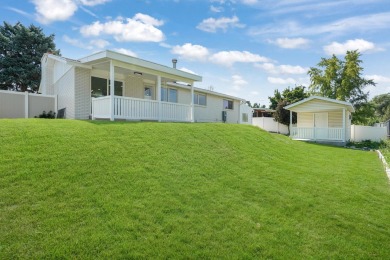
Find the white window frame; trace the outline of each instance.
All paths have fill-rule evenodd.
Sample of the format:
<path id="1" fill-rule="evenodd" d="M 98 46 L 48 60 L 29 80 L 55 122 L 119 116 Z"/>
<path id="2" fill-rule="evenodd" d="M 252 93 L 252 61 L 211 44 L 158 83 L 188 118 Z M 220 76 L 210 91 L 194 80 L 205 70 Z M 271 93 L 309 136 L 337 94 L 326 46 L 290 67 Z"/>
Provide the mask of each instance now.
<path id="1" fill-rule="evenodd" d="M 207 95 L 202 93 L 194 93 L 194 104 L 196 105 L 203 106 L 207 106 Z M 205 104 L 200 104 L 199 101 L 200 100 L 199 97 L 201 95 L 205 97 Z"/>
<path id="2" fill-rule="evenodd" d="M 155 88 L 153 86 L 149 85 L 144 85 L 144 99 L 153 100 L 154 100 L 155 92 Z M 151 93 L 151 94 L 150 98 L 146 98 L 149 97 L 145 95 L 146 88 L 149 88 Z"/>
<path id="3" fill-rule="evenodd" d="M 234 101 L 229 99 L 223 99 L 223 109 L 232 110 L 234 109 Z M 227 101 L 228 103 L 228 107 L 225 107 L 225 101 Z M 229 103 L 230 101 L 231 103 L 231 108 L 229 108 Z"/>
<path id="4" fill-rule="evenodd" d="M 166 100 L 163 100 L 163 96 L 161 92 L 161 101 L 164 102 L 178 103 L 179 96 L 179 92 L 178 89 L 174 88 L 166 87 L 161 87 L 161 91 L 166 91 Z M 176 92 L 176 100 L 174 101 L 170 100 L 170 98 L 169 91 L 171 90 L 175 90 Z"/>

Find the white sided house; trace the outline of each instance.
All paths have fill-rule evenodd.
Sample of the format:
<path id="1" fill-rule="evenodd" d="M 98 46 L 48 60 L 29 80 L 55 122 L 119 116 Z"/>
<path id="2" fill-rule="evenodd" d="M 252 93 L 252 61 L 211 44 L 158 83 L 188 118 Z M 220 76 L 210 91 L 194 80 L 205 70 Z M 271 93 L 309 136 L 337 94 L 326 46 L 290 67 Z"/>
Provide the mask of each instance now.
<path id="1" fill-rule="evenodd" d="M 78 60 L 73 60 L 51 54 L 44 54 L 41 60 L 42 64 L 42 78 L 39 92 L 48 95 L 57 95 L 60 114 L 64 113 L 66 118 L 75 119 L 103 119 L 142 120 L 184 122 L 214 122 L 243 123 L 247 117 L 246 112 L 242 107 L 244 100 L 239 98 L 199 88 L 194 87 L 194 83 L 202 80 L 201 76 L 196 75 L 176 69 L 175 65 L 170 67 L 111 51 L 106 51 L 99 52 Z"/>
<path id="2" fill-rule="evenodd" d="M 292 119 L 292 113 L 297 112 L 297 124 L 295 125 L 290 121 L 290 137 L 294 139 L 303 140 L 323 142 L 333 142 L 344 143 L 351 139 L 351 113 L 355 111 L 351 103 L 323 97 L 315 96 L 310 97 L 285 107 L 285 109 L 290 110 L 290 120 Z"/>

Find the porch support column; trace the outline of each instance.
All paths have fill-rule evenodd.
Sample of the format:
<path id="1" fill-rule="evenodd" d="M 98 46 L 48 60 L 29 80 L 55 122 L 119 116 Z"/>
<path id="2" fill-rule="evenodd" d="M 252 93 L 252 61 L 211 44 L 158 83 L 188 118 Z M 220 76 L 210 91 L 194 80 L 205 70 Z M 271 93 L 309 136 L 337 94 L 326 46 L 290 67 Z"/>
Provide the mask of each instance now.
<path id="1" fill-rule="evenodd" d="M 114 95 L 115 75 L 114 66 L 112 60 L 110 60 L 110 96 L 110 121 L 114 121 L 114 106 L 115 108 L 114 99 Z"/>
<path id="2" fill-rule="evenodd" d="M 191 104 L 190 102 L 191 106 L 191 116 L 190 121 L 193 122 L 194 122 L 194 83 L 192 83 L 191 86 Z"/>
<path id="3" fill-rule="evenodd" d="M 290 123 L 289 132 L 291 133 L 289 133 L 291 137 L 292 135 L 292 110 L 290 110 Z M 279 123 L 278 126 L 279 128 Z"/>
<path id="4" fill-rule="evenodd" d="M 156 95 L 158 103 L 158 122 L 161 122 L 162 115 L 162 111 L 161 96 L 161 77 L 159 74 L 157 77 L 157 91 Z"/>
<path id="5" fill-rule="evenodd" d="M 343 115 L 342 120 L 343 120 L 342 124 L 343 124 L 342 141 L 345 142 L 346 140 L 345 141 L 346 137 L 345 139 L 346 133 L 346 111 L 344 107 L 343 110 Z"/>

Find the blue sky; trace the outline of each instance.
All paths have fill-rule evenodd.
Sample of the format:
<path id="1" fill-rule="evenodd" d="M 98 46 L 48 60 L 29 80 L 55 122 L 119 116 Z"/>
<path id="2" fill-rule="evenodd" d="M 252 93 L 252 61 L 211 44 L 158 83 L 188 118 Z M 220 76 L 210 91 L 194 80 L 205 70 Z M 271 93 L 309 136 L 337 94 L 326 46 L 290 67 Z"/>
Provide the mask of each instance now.
<path id="1" fill-rule="evenodd" d="M 42 27 L 46 34 L 55 34 L 55 42 L 64 57 L 76 59 L 104 49 L 116 50 L 137 57 L 170 66 L 172 57 L 178 59 L 177 67 L 203 76 L 203 82 L 195 83 L 197 87 L 207 88 L 211 86 L 216 91 L 236 96 L 269 106 L 268 96 L 272 96 L 275 89 L 281 90 L 299 85 L 309 86 L 308 68 L 316 65 L 322 57 L 330 57 L 333 53 L 342 58 L 346 51 L 358 49 L 363 55 L 364 76 L 375 81 L 378 86 L 367 88 L 372 96 L 390 92 L 390 2 L 386 0 L 237 0 L 55 0 L 34 0 L 28 1 L 2 0 L 0 15 L 4 21 L 11 23 L 21 22 L 25 25 L 33 24 Z"/>

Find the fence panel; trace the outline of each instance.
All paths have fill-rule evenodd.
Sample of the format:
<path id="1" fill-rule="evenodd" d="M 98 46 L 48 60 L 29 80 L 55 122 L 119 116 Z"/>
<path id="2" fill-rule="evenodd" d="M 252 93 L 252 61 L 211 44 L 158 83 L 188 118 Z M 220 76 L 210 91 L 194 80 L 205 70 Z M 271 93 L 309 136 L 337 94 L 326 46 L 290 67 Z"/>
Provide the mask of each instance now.
<path id="1" fill-rule="evenodd" d="M 384 140 L 387 138 L 387 131 L 386 127 L 376 127 L 368 126 L 356 125 L 352 125 L 351 128 L 351 141 L 359 142 L 365 140 L 377 141 Z"/>
<path id="2" fill-rule="evenodd" d="M 283 134 L 287 134 L 289 133 L 288 128 L 288 126 L 281 124 L 275 121 L 274 122 L 274 118 L 268 117 L 253 117 L 252 120 L 252 125 L 256 126 L 269 132 L 274 132 Z"/>
<path id="3" fill-rule="evenodd" d="M 43 111 L 47 112 L 52 111 L 57 113 L 57 97 L 52 95 L 48 95 L 34 94 L 26 92 L 4 91 L 0 89 L 0 118 L 32 118 L 40 115 Z"/>

